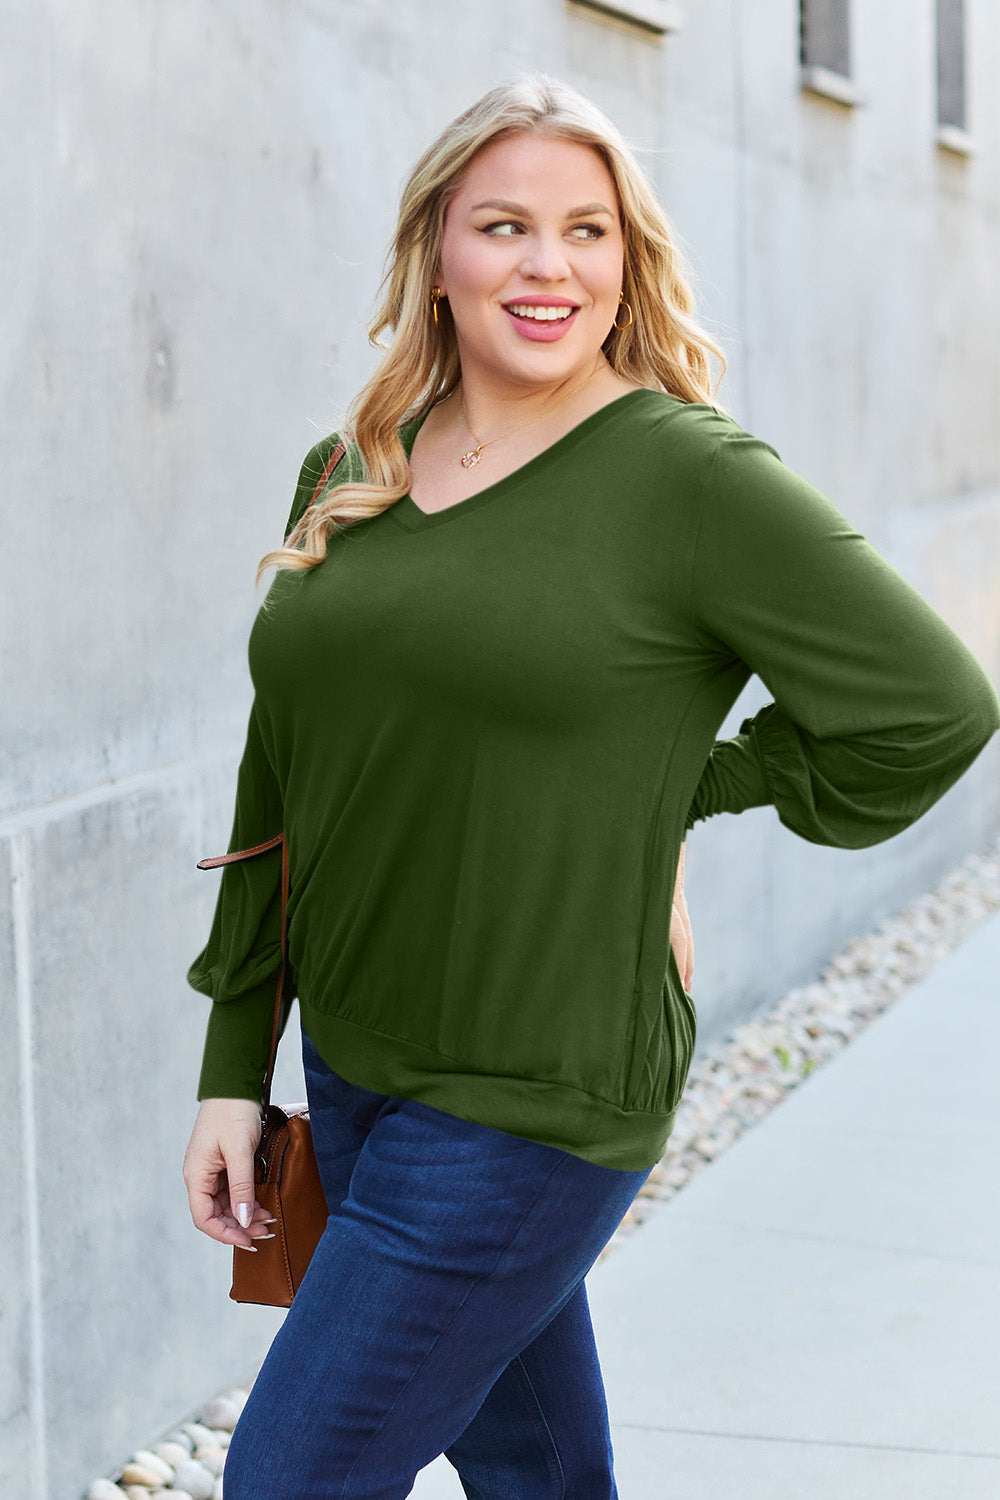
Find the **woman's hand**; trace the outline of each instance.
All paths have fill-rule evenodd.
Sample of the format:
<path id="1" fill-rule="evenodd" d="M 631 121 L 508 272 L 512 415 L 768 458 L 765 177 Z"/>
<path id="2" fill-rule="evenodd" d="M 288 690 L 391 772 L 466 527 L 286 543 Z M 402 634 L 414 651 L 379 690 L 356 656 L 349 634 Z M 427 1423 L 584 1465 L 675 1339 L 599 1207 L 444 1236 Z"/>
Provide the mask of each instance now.
<path id="1" fill-rule="evenodd" d="M 184 1158 L 183 1175 L 187 1187 L 192 1220 L 198 1229 L 220 1242 L 254 1250 L 253 1239 L 269 1236 L 267 1211 L 255 1202 L 253 1159 L 261 1134 L 260 1108 L 248 1099 L 212 1098 L 201 1103 Z"/>
<path id="2" fill-rule="evenodd" d="M 694 955 L 693 935 L 684 892 L 685 847 L 682 843 L 675 885 L 671 915 L 670 938 L 673 951 L 684 989 L 690 993 L 693 979 Z"/>

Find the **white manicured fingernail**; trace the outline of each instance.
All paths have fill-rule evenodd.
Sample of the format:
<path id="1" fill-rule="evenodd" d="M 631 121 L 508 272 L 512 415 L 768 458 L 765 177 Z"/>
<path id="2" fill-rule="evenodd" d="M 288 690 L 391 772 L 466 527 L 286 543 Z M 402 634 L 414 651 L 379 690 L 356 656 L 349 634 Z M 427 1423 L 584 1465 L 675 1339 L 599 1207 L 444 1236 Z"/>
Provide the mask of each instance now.
<path id="1" fill-rule="evenodd" d="M 238 1222 L 243 1229 L 249 1228 L 252 1219 L 253 1209 L 253 1205 L 249 1203 L 241 1203 L 237 1206 L 236 1215 Z"/>

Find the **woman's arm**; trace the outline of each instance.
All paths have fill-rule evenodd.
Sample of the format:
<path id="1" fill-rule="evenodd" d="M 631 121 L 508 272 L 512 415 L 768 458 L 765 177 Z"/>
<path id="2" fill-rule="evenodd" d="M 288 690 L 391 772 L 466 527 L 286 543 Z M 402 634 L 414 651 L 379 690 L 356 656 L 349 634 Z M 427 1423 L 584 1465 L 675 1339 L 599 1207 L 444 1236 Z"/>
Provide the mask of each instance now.
<path id="1" fill-rule="evenodd" d="M 281 850 L 276 850 L 224 867 L 208 942 L 188 970 L 188 983 L 211 998 L 197 1097 L 201 1104 L 185 1155 L 183 1172 L 194 1224 L 211 1238 L 253 1250 L 252 1240 L 267 1234 L 267 1220 L 254 1198 L 253 1155 L 260 1137 L 263 1081 L 270 1052 L 277 976 L 281 958 Z M 229 851 L 253 848 L 284 829 L 283 799 L 265 747 L 256 701 L 252 707 L 238 776 Z M 286 539 L 311 497 L 339 440 L 336 432 L 314 447 L 303 462 L 285 531 Z"/>
<path id="2" fill-rule="evenodd" d="M 744 661 L 767 685 L 775 700 L 742 722 L 738 736 L 716 742 L 693 798 L 686 825 L 719 812 L 773 803 L 783 824 L 808 841 L 847 848 L 866 847 L 895 836 L 922 816 L 965 772 L 1000 726 L 1000 699 L 980 663 L 947 623 L 818 490 L 783 464 L 773 448 L 717 414 L 719 429 L 706 479 L 692 578 L 691 609 L 707 651 Z"/>
<path id="3" fill-rule="evenodd" d="M 197 1099 L 236 1098 L 260 1102 L 272 1031 L 275 987 L 280 959 L 280 848 L 224 868 L 208 943 L 189 968 L 188 983 L 212 999 Z M 281 833 L 284 827 L 283 798 L 269 759 L 256 700 L 252 706 L 238 775 L 229 852 L 251 848 Z M 333 433 L 314 446 L 302 462 L 284 534 L 286 539 L 309 502 L 339 443 L 339 434 Z"/>
<path id="4" fill-rule="evenodd" d="M 253 1156 L 260 1136 L 263 1081 L 269 1055 L 281 948 L 281 847 L 224 867 L 208 942 L 188 971 L 189 984 L 212 998 L 197 1094 L 201 1106 L 186 1150 L 183 1172 L 195 1227 L 218 1241 L 251 1249 L 253 1239 L 266 1233 L 265 1211 L 255 1202 Z M 256 705 L 252 710 L 239 771 L 230 852 L 253 847 L 283 830 L 282 798 L 262 743 Z"/>
<path id="5" fill-rule="evenodd" d="M 277 979 L 281 956 L 281 847 L 224 867 L 208 941 L 187 972 L 190 986 L 212 998 L 197 1094 L 199 1100 L 218 1097 L 245 1099 L 260 1104 L 272 1030 Z M 284 821 L 282 796 L 263 745 L 256 702 L 252 709 L 239 770 L 229 851 L 248 849 L 282 832 Z"/>

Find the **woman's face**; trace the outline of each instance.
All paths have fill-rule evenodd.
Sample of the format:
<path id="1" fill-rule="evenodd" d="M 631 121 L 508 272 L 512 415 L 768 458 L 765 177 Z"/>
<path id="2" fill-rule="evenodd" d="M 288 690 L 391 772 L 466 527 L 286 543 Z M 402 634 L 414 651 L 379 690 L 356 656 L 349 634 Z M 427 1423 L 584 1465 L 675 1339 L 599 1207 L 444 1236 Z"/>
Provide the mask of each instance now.
<path id="1" fill-rule="evenodd" d="M 474 157 L 447 209 L 436 284 L 448 298 L 456 331 L 464 381 L 474 380 L 500 391 L 560 382 L 591 370 L 616 317 L 623 278 L 623 243 L 618 200 L 611 174 L 596 151 L 579 143 L 533 134 L 523 134 L 493 142 Z"/>

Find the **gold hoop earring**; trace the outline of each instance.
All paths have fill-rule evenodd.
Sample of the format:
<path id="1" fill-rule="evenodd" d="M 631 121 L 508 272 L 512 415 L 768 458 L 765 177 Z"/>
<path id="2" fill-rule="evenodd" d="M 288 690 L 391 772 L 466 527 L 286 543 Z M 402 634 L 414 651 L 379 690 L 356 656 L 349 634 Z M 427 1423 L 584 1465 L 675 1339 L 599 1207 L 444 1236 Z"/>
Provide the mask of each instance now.
<path id="1" fill-rule="evenodd" d="M 630 304 L 624 300 L 624 292 L 621 292 L 619 302 L 619 309 L 624 308 L 628 316 L 628 321 L 625 323 L 618 323 L 617 311 L 613 327 L 618 330 L 621 331 L 632 326 L 634 320 L 632 310 Z"/>
<path id="2" fill-rule="evenodd" d="M 430 300 L 433 319 L 435 326 L 438 326 L 439 321 L 438 304 L 441 299 L 442 295 L 441 289 L 435 286 L 430 289 Z"/>

